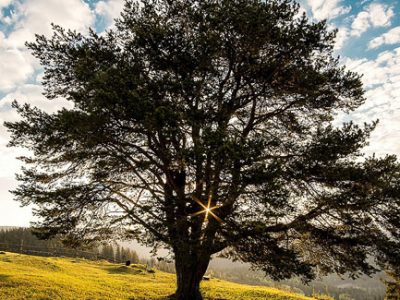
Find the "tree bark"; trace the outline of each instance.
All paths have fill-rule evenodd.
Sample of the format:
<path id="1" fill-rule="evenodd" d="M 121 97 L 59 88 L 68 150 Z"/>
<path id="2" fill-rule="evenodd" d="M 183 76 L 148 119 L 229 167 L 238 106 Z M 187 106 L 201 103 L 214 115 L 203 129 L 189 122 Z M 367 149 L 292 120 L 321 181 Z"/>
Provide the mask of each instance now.
<path id="1" fill-rule="evenodd" d="M 175 299 L 180 300 L 202 300 L 203 298 L 200 291 L 200 283 L 207 269 L 210 260 L 210 256 L 200 257 L 186 254 L 186 255 L 179 254 L 175 256 L 175 262 L 177 281 L 177 289 L 175 295 Z"/>

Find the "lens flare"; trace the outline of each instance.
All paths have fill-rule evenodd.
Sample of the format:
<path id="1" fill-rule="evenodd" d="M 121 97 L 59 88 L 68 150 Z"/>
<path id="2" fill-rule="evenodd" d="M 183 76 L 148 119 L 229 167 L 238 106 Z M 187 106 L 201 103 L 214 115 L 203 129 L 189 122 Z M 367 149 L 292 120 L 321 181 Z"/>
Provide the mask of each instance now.
<path id="1" fill-rule="evenodd" d="M 192 196 L 192 199 L 198 203 L 203 209 L 203 210 L 197 212 L 191 215 L 192 217 L 204 214 L 204 221 L 202 222 L 208 222 L 209 215 L 210 215 L 217 221 L 221 223 L 222 223 L 222 221 L 213 211 L 221 207 L 220 205 L 216 205 L 211 207 L 211 203 L 212 197 L 213 196 L 209 195 L 207 204 L 205 204 L 197 198 L 194 196 Z"/>

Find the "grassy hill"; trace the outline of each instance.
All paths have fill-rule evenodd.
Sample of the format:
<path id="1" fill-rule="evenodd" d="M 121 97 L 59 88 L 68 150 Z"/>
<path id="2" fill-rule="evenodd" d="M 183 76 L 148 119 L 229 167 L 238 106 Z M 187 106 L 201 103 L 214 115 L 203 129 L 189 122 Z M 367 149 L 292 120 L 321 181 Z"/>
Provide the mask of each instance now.
<path id="1" fill-rule="evenodd" d="M 0 255 L 0 299 L 4 300 L 33 299 L 128 299 L 164 299 L 175 291 L 175 275 L 157 271 L 153 274 L 146 271 L 143 265 L 136 265 L 127 267 L 102 261 L 95 262 L 81 259 L 40 257 L 8 253 Z M 242 285 L 216 279 L 212 279 L 202 283 L 202 290 L 206 299 L 236 299 L 251 300 L 260 299 L 283 300 L 305 300 L 310 298 L 271 288 Z"/>

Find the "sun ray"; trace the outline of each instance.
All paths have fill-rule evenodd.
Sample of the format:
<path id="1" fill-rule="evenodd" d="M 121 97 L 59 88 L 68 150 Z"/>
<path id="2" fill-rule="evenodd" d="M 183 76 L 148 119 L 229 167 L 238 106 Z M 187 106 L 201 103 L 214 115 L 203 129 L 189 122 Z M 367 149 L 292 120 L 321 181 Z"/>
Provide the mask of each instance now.
<path id="1" fill-rule="evenodd" d="M 192 196 L 193 201 L 194 200 L 201 206 L 206 210 L 208 208 L 198 199 L 196 198 L 198 197 Z"/>
<path id="2" fill-rule="evenodd" d="M 215 218 L 219 223 L 222 223 L 223 222 L 222 219 L 219 218 L 215 213 L 210 210 L 209 209 L 209 214 Z"/>
<path id="3" fill-rule="evenodd" d="M 202 214 L 205 213 L 205 210 L 200 210 L 202 211 L 199 211 L 190 215 L 190 216 L 194 217 Z"/>
<path id="4" fill-rule="evenodd" d="M 221 205 L 216 205 L 212 207 L 211 208 L 212 195 L 210 194 L 207 201 L 207 205 L 206 205 L 196 197 L 193 194 L 191 198 L 201 206 L 204 209 L 190 215 L 193 217 L 200 215 L 204 213 L 204 218 L 203 223 L 207 222 L 210 215 L 216 220 L 221 223 L 223 222 L 222 219 L 217 216 L 213 211 L 221 207 Z"/>

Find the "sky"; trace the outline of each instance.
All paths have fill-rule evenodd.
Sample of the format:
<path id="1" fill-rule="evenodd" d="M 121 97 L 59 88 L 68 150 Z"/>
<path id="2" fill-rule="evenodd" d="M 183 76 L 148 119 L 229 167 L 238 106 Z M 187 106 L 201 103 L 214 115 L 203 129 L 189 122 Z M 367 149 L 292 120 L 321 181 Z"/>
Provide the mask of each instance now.
<path id="1" fill-rule="evenodd" d="M 114 18 L 118 17 L 123 5 L 124 0 L 0 0 L 0 175 L 0 226 L 28 226 L 33 219 L 31 207 L 21 208 L 18 202 L 14 201 L 10 191 L 16 187 L 15 174 L 19 172 L 21 164 L 16 158 L 24 154 L 24 150 L 6 147 L 10 136 L 2 125 L 4 121 L 15 121 L 19 118 L 10 105 L 14 99 L 32 104 L 49 112 L 53 112 L 64 106 L 68 107 L 69 103 L 62 101 L 47 101 L 42 94 L 41 79 L 43 71 L 39 63 L 24 46 L 26 41 L 32 41 L 35 33 L 47 35 L 51 34 L 51 22 L 56 24 L 85 33 L 90 27 L 101 33 L 112 26 Z M 340 58 L 341 63 L 351 70 L 362 74 L 367 100 L 365 104 L 349 115 L 338 116 L 338 122 L 352 120 L 357 123 L 361 123 L 379 119 L 380 123 L 371 138 L 371 142 L 364 152 L 369 155 L 374 154 L 381 156 L 387 153 L 400 155 L 400 0 L 300 0 L 301 10 L 307 14 L 311 21 L 328 20 L 329 28 L 338 30 L 335 52 Z"/>

